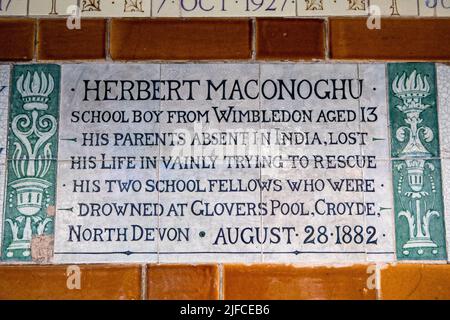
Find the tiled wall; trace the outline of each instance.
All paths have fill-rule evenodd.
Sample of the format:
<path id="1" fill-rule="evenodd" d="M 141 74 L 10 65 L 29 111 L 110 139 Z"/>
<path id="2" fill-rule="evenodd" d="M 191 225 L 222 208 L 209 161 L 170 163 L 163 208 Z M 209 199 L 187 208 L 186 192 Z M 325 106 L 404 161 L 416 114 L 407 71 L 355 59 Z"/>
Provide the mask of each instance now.
<path id="1" fill-rule="evenodd" d="M 89 60 L 112 61 L 302 61 L 350 61 L 448 61 L 450 57 L 450 26 L 447 19 L 436 19 L 426 18 L 420 19 L 390 18 L 381 20 L 381 29 L 369 30 L 366 25 L 366 18 L 292 19 L 205 19 L 82 19 L 80 29 L 71 30 L 67 28 L 66 19 L 23 19 L 5 18 L 0 20 L 0 52 L 0 61 L 78 61 Z"/>
<path id="2" fill-rule="evenodd" d="M 209 0 L 196 1 L 190 0 L 178 0 L 174 1 L 162 0 L 26 0 L 4 0 L 0 5 L 0 15 L 21 16 L 51 16 L 72 15 L 76 13 L 84 17 L 221 17 L 264 16 L 304 17 L 317 16 L 366 16 L 370 13 L 384 16 L 445 17 L 450 16 L 450 5 L 447 0 L 434 0 L 430 1 L 420 0 L 289 0 L 263 1 L 251 1 L 241 0 L 237 1 Z"/>
<path id="3" fill-rule="evenodd" d="M 223 19 L 224 16 L 248 16 L 243 5 L 225 13 L 213 10 L 206 12 L 185 12 L 177 4 L 159 9 L 157 0 L 142 2 L 142 9 L 132 11 L 133 6 L 125 7 L 117 1 L 81 1 L 82 15 L 91 18 L 81 19 L 81 30 L 68 30 L 65 18 L 54 18 L 56 12 L 61 15 L 61 9 L 75 1 L 56 1 L 56 6 L 47 8 L 42 0 L 12 1 L 6 13 L 4 1 L 0 1 L 1 14 L 32 17 L 7 17 L 0 19 L 0 60 L 2 64 L 20 66 L 22 62 L 80 63 L 133 62 L 139 63 L 176 62 L 277 62 L 281 61 L 302 62 L 355 62 L 360 63 L 406 61 L 427 61 L 423 68 L 436 67 L 437 91 L 435 104 L 439 104 L 440 141 L 432 160 L 438 159 L 442 168 L 442 187 L 445 207 L 448 200 L 448 149 L 447 118 L 449 66 L 433 62 L 448 63 L 450 59 L 450 20 L 431 18 L 448 15 L 449 9 L 445 9 L 439 1 L 435 9 L 425 8 L 421 1 L 397 1 L 399 16 L 381 20 L 381 29 L 370 30 L 366 27 L 367 19 L 363 17 L 322 17 L 338 15 L 367 15 L 368 6 L 359 9 L 357 0 L 350 13 L 345 0 L 338 9 L 339 2 L 306 1 L 286 2 L 285 11 L 269 15 L 298 16 L 309 18 L 243 18 Z M 33 265 L 0 263 L 0 299 L 18 298 L 62 299 L 66 298 L 109 299 L 406 299 L 450 299 L 450 268 L 443 257 L 437 263 L 353 264 L 315 266 L 272 264 L 237 265 L 229 264 L 193 265 L 132 265 L 50 265 L 36 257 Z M 390 1 L 373 1 L 369 4 L 380 4 L 383 15 L 397 15 Z M 215 18 L 170 19 L 104 18 L 109 17 L 185 17 L 214 16 Z M 5 113 L 8 107 L 7 94 L 0 91 L 0 111 Z M 4 66 L 0 75 L 0 79 L 10 79 L 12 70 Z M 79 289 L 71 275 L 81 274 Z M 6 146 L 6 126 L 0 136 L 5 138 L 0 144 Z M 259 11 L 251 16 L 266 16 L 267 12 Z M 444 224 L 438 230 L 443 237 Z M 441 238 L 440 247 L 445 246 L 445 239 Z M 44 237 L 42 248 L 47 248 Z M 393 148 L 391 157 L 397 157 Z M 58 72 L 56 67 L 48 72 Z M 101 3 L 101 12 L 96 5 Z M 5 167 L 5 158 L 0 165 Z"/>
<path id="4" fill-rule="evenodd" d="M 28 266 L 0 266 L 0 299 L 134 299 L 167 300 L 171 299 L 194 300 L 211 300 L 224 299 L 228 300 L 329 299 L 337 300 L 346 299 L 364 300 L 385 299 L 450 299 L 450 270 L 446 265 L 400 264 L 390 266 L 360 265 L 336 267 L 299 267 L 284 265 L 194 265 L 150 265 L 146 266 L 132 265 Z M 81 274 L 80 278 L 73 277 L 77 272 Z"/>

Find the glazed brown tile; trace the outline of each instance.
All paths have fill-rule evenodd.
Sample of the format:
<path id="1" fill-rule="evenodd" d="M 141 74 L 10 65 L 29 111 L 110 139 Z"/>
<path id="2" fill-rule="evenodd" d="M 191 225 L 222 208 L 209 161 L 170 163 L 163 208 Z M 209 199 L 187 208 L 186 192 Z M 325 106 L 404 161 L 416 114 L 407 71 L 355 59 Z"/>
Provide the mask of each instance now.
<path id="1" fill-rule="evenodd" d="M 257 19 L 256 26 L 256 55 L 257 59 L 268 60 L 300 60 L 325 59 L 324 21 L 317 19 Z"/>
<path id="2" fill-rule="evenodd" d="M 335 59 L 352 60 L 357 59 L 380 60 L 410 60 L 419 61 L 450 60 L 450 19 L 396 19 L 390 18 L 381 20 L 381 29 L 368 29 L 366 23 L 367 19 L 362 19 L 330 18 L 330 58 Z"/>
<path id="3" fill-rule="evenodd" d="M 214 265 L 149 265 L 147 270 L 148 290 L 148 299 L 153 300 L 214 300 L 219 298 L 219 276 L 218 267 Z"/>
<path id="4" fill-rule="evenodd" d="M 0 61 L 25 61 L 32 60 L 34 55 L 35 37 L 35 20 L 31 19 L 0 19 Z"/>
<path id="5" fill-rule="evenodd" d="M 376 290 L 367 288 L 367 282 L 370 275 L 367 272 L 368 265 L 356 265 L 349 267 L 298 267 L 283 265 L 255 265 L 251 266 L 235 265 L 226 265 L 224 269 L 224 298 L 228 300 L 240 300 L 244 299 L 255 300 L 314 299 L 331 299 L 335 300 L 344 299 L 364 300 L 376 298 Z"/>
<path id="6" fill-rule="evenodd" d="M 389 300 L 407 299 L 416 300 L 434 300 L 438 299 L 445 300 L 450 300 L 450 265 L 398 264 L 389 266 L 381 270 L 381 298 Z"/>
<path id="7" fill-rule="evenodd" d="M 67 28 L 65 19 L 45 19 L 39 21 L 38 42 L 38 59 L 43 60 L 92 60 L 105 59 L 106 53 L 105 44 L 106 46 L 106 20 L 100 19 L 91 19 L 81 20 L 81 28 L 72 30 Z"/>
<path id="8" fill-rule="evenodd" d="M 185 20 L 175 19 L 158 19 L 154 20 L 132 19 L 113 19 L 111 25 L 111 41 L 110 45 L 111 57 L 116 60 L 194 60 L 247 59 L 251 58 L 251 22 L 247 19 L 189 19 Z"/>
<path id="9" fill-rule="evenodd" d="M 80 282 L 75 276 L 77 270 L 71 269 L 67 269 L 69 266 L 60 265 L 56 266 L 22 266 L 0 266 L 0 299 L 27 299 L 40 300 L 93 299 L 99 300 L 108 299 L 120 300 L 125 299 L 140 299 L 141 295 L 141 268 L 138 266 L 132 266 L 80 265 Z"/>

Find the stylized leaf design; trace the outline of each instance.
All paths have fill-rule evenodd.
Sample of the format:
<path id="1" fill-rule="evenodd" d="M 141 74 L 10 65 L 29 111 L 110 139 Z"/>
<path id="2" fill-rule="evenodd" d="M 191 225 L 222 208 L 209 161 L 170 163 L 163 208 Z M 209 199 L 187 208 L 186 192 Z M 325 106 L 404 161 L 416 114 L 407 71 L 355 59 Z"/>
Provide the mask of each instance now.
<path id="1" fill-rule="evenodd" d="M 404 210 L 406 211 L 401 211 L 398 213 L 398 217 L 404 217 L 407 221 L 409 226 L 409 230 L 410 238 L 414 238 L 415 228 L 414 218 L 409 210 Z"/>
<path id="2" fill-rule="evenodd" d="M 400 127 L 396 132 L 396 136 L 397 140 L 401 142 L 405 141 L 407 132 L 409 131 L 409 128 L 405 127 Z"/>
<path id="3" fill-rule="evenodd" d="M 423 127 L 423 135 L 424 139 L 426 142 L 430 142 L 434 139 L 434 135 L 432 130 L 428 127 Z"/>
<path id="4" fill-rule="evenodd" d="M 306 2 L 306 10 L 323 10 L 323 0 L 305 0 Z"/>
<path id="5" fill-rule="evenodd" d="M 100 0 L 83 0 L 82 3 L 82 10 L 83 12 L 88 11 L 101 11 L 100 4 Z"/>
<path id="6" fill-rule="evenodd" d="M 125 0 L 124 12 L 143 12 L 142 0 Z"/>
<path id="7" fill-rule="evenodd" d="M 430 235 L 430 228 L 429 230 L 430 225 L 430 221 L 433 216 L 439 217 L 440 215 L 440 213 L 434 210 L 428 210 L 426 214 L 423 217 L 424 232 L 425 236 L 429 237 Z"/>
<path id="8" fill-rule="evenodd" d="M 349 3 L 348 10 L 365 10 L 366 6 L 366 0 L 348 0 L 348 5 Z"/>

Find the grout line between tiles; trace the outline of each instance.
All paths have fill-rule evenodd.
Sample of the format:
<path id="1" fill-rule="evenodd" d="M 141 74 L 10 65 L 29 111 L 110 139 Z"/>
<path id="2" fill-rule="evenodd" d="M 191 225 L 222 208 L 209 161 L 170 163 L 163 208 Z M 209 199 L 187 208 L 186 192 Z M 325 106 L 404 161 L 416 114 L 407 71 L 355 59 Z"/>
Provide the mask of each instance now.
<path id="1" fill-rule="evenodd" d="M 224 300 L 224 281 L 223 276 L 224 274 L 223 269 L 223 265 L 222 263 L 218 265 L 219 273 L 219 300 Z"/>
<path id="2" fill-rule="evenodd" d="M 256 30 L 257 26 L 256 22 L 256 18 L 253 18 L 251 19 L 252 23 L 252 45 L 251 60 L 254 61 L 256 60 Z"/>
<path id="3" fill-rule="evenodd" d="M 111 53 L 111 49 L 110 51 L 111 43 L 111 29 L 112 19 L 110 18 L 109 17 L 106 21 L 106 29 L 105 42 L 106 40 L 105 47 L 105 60 L 110 62 L 111 60 L 112 62 Z"/>
<path id="4" fill-rule="evenodd" d="M 378 262 L 375 267 L 376 279 L 376 289 L 375 287 L 376 293 L 376 300 L 382 300 L 381 293 L 381 267 L 382 267 Z"/>
<path id="5" fill-rule="evenodd" d="M 38 19 L 36 19 L 34 23 L 35 23 L 34 38 L 34 46 L 33 51 L 34 49 L 33 56 L 33 62 L 37 62 L 38 58 L 38 52 L 39 36 L 40 20 Z"/>
<path id="6" fill-rule="evenodd" d="M 141 300 L 146 300 L 147 298 L 148 293 L 147 286 L 147 268 L 146 264 L 142 264 L 141 267 Z"/>
<path id="7" fill-rule="evenodd" d="M 329 19 L 327 16 L 324 20 L 324 43 L 325 57 L 325 61 L 329 61 L 330 59 L 330 34 Z"/>

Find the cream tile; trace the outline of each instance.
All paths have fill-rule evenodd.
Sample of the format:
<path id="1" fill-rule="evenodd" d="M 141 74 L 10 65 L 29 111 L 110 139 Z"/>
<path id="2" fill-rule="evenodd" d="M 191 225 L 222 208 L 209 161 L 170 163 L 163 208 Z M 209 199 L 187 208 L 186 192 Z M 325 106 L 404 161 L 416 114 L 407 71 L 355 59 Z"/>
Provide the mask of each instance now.
<path id="1" fill-rule="evenodd" d="M 306 168 L 293 167 L 292 162 L 285 162 L 282 168 L 266 168 L 262 170 L 261 180 L 272 186 L 262 191 L 262 202 L 268 212 L 263 218 L 263 227 L 272 230 L 277 227 L 285 230 L 281 239 L 276 238 L 263 244 L 264 262 L 281 262 L 286 261 L 298 263 L 318 263 L 344 261 L 348 262 L 365 261 L 365 242 L 357 243 L 352 240 L 343 242 L 342 233 L 344 226 L 360 226 L 364 231 L 365 227 L 365 219 L 364 214 L 358 214 L 363 207 L 363 194 L 359 192 L 354 192 L 344 188 L 339 191 L 335 190 L 337 185 L 343 186 L 341 178 L 362 180 L 362 170 L 358 168 L 348 168 L 335 170 L 318 168 L 311 162 Z M 290 230 L 290 237 L 287 237 L 288 230 Z M 330 153 L 325 148 L 323 152 Z"/>
<path id="2" fill-rule="evenodd" d="M 0 16 L 4 15 L 7 16 L 23 16 L 27 15 L 27 12 L 28 0 L 1 0 L 0 3 Z"/>
<path id="3" fill-rule="evenodd" d="M 387 262 L 395 260 L 395 227 L 392 173 L 392 163 L 388 160 L 381 160 L 375 162 L 370 166 L 363 169 L 363 180 L 370 186 L 369 191 L 364 193 L 364 203 L 371 206 L 373 214 L 365 215 L 366 227 L 366 232 L 368 236 L 372 236 L 372 241 L 368 241 L 366 247 L 367 257 L 367 261 L 378 261 Z"/>
<path id="4" fill-rule="evenodd" d="M 77 6 L 78 2 L 77 0 L 30 0 L 29 7 L 29 15 L 45 15 L 43 16 L 50 15 L 52 16 L 57 15 L 67 15 L 71 14 L 70 6 Z"/>
<path id="5" fill-rule="evenodd" d="M 182 100 L 170 99 L 161 101 L 161 128 L 161 134 L 174 133 L 185 139 L 175 146 L 169 145 L 161 146 L 160 151 L 161 155 L 190 155 L 227 156 L 254 155 L 259 152 L 259 144 L 258 133 L 261 123 L 253 122 L 224 121 L 224 115 L 238 114 L 248 112 L 258 112 L 259 107 L 258 90 L 259 66 L 255 64 L 171 64 L 161 66 L 161 79 L 184 80 L 192 81 L 192 100 L 185 100 L 189 95 L 190 87 L 184 86 L 178 91 Z M 234 143 L 206 143 L 210 135 L 213 142 L 220 132 L 228 135 L 236 135 L 238 140 Z M 243 90 L 244 94 L 240 95 L 237 90 Z"/>
<path id="6" fill-rule="evenodd" d="M 96 160 L 105 159 L 110 160 L 115 156 L 157 156 L 159 152 L 159 146 L 143 140 L 137 134 L 144 133 L 153 134 L 159 131 L 159 124 L 157 120 L 160 100 L 139 101 L 137 97 L 139 93 L 137 89 L 139 80 L 146 83 L 159 80 L 160 65 L 152 64 L 67 64 L 62 67 L 62 83 L 60 115 L 59 147 L 58 160 L 69 160 L 73 158 L 93 156 Z M 99 80 L 98 93 L 102 100 L 108 89 L 109 97 L 116 96 L 115 100 L 104 100 L 98 101 L 95 90 L 85 91 L 89 89 L 97 88 L 94 79 L 104 79 L 105 82 Z M 125 93 L 121 90 L 131 86 L 131 94 Z M 114 83 L 116 79 L 124 80 L 124 84 Z"/>
<path id="7" fill-rule="evenodd" d="M 282 155 L 284 160 L 291 156 L 302 156 L 310 159 L 316 155 L 322 154 L 325 147 L 329 154 L 360 154 L 364 136 L 359 134 L 360 128 L 358 120 L 359 112 L 359 83 L 356 64 L 262 64 L 261 69 L 260 83 L 261 89 L 261 111 L 276 115 L 281 119 L 278 123 L 265 122 L 261 124 L 262 130 L 268 138 L 261 145 L 261 155 Z M 350 143 L 349 136 L 358 137 Z M 280 84 L 273 79 L 284 79 Z M 284 117 L 279 116 L 282 112 Z"/>
<path id="8" fill-rule="evenodd" d="M 450 66 L 442 64 L 438 64 L 436 70 L 437 68 L 438 102 L 439 126 L 439 133 L 441 157 L 444 158 L 450 158 Z"/>
<path id="9" fill-rule="evenodd" d="M 155 181 L 158 176 L 158 167 L 151 169 L 120 170 L 106 169 L 114 164 L 110 162 L 94 162 L 90 168 L 80 169 L 76 167 L 69 161 L 58 161 L 58 169 L 57 190 L 54 261 L 58 263 L 99 262 L 157 262 L 157 242 L 158 218 L 155 214 L 158 206 L 158 192 L 147 192 L 144 187 L 136 189 L 138 184 L 144 184 L 147 180 Z M 133 187 L 127 191 L 122 188 L 126 184 Z"/>
<path id="10" fill-rule="evenodd" d="M 258 145 L 253 143 L 251 138 L 248 143 L 237 142 L 224 145 L 213 143 L 201 143 L 211 134 L 224 133 L 228 134 L 239 133 L 251 135 L 259 129 L 259 123 L 225 121 L 219 116 L 231 106 L 238 110 L 251 112 L 259 110 L 258 88 L 259 66 L 255 64 L 170 64 L 161 66 L 161 79 L 200 81 L 197 85 L 193 85 L 191 100 L 185 100 L 190 90 L 186 87 L 178 91 L 182 100 L 161 100 L 161 111 L 165 112 L 161 119 L 161 134 L 171 132 L 184 135 L 186 143 L 161 146 L 160 154 L 161 158 L 160 181 L 173 181 L 178 186 L 185 184 L 191 188 L 196 183 L 199 190 L 171 192 L 170 189 L 160 191 L 159 200 L 165 209 L 180 208 L 180 204 L 186 204 L 183 216 L 163 215 L 160 219 L 160 228 L 167 229 L 179 227 L 188 228 L 190 237 L 187 241 L 173 242 L 165 240 L 160 242 L 160 262 L 261 262 L 261 245 L 255 242 L 245 243 L 247 235 L 251 237 L 260 232 L 261 216 L 252 214 L 253 206 L 258 204 L 260 199 L 260 189 L 255 187 L 260 175 L 259 167 L 245 168 L 233 165 L 235 159 L 247 156 L 254 158 L 258 151 Z M 204 159 L 208 165 L 199 169 L 181 168 L 177 166 L 166 166 L 169 160 L 184 159 L 192 157 L 196 159 Z M 197 119 L 193 114 L 182 118 L 191 119 L 187 123 L 179 117 L 186 111 L 192 112 L 199 111 L 208 115 Z M 237 79 L 241 85 L 248 83 L 244 96 L 240 98 L 236 84 Z M 233 245 L 229 243 L 243 231 L 245 240 L 241 238 Z M 194 137 L 198 135 L 199 141 Z"/>
<path id="11" fill-rule="evenodd" d="M 437 9 L 436 7 L 437 12 L 436 13 L 438 17 L 450 17 L 450 0 L 437 0 Z"/>
<path id="12" fill-rule="evenodd" d="M 405 16 L 418 16 L 418 6 L 416 1 L 412 0 L 371 0 L 370 3 L 371 7 L 376 6 L 380 7 L 381 15 L 384 16 L 400 17 Z"/>
<path id="13" fill-rule="evenodd" d="M 296 5 L 295 0 L 263 0 L 259 1 L 235 0 L 230 1 L 216 0 L 208 0 L 200 2 L 194 1 L 166 0 L 154 0 L 152 4 L 152 16 L 157 17 L 243 17 L 254 16 L 258 17 L 269 16 L 296 16 Z"/>
<path id="14" fill-rule="evenodd" d="M 202 2 L 202 6 L 194 6 L 184 5 L 184 3 L 188 3 L 188 1 L 181 2 L 181 15 L 184 17 L 239 17 L 254 16 L 258 17 L 271 16 L 296 16 L 296 5 L 295 0 L 233 0 L 229 1 L 219 0 L 207 0 Z"/>
<path id="15" fill-rule="evenodd" d="M 418 2 L 418 6 L 419 16 L 424 17 L 429 17 L 436 16 L 436 3 L 434 3 L 435 0 L 417 0 Z"/>
<path id="16" fill-rule="evenodd" d="M 363 80 L 363 86 L 361 98 L 359 100 L 360 117 L 362 122 L 360 122 L 360 131 L 368 134 L 365 143 L 361 147 L 361 153 L 368 156 L 373 157 L 377 160 L 389 160 L 390 152 L 388 117 L 388 107 L 386 87 L 386 68 L 385 64 L 373 64 L 358 64 L 358 73 L 359 79 Z"/>
<path id="17" fill-rule="evenodd" d="M 181 15 L 181 8 L 178 0 L 152 0 L 152 17 L 180 17 Z"/>
<path id="18" fill-rule="evenodd" d="M 91 17 L 150 17 L 151 4 L 151 0 L 80 0 L 80 7 L 82 16 Z"/>
<path id="19" fill-rule="evenodd" d="M 215 167 L 210 169 L 183 170 L 162 164 L 160 168 L 160 184 L 163 188 L 159 194 L 159 200 L 164 212 L 160 219 L 160 230 L 180 229 L 185 231 L 187 238 L 182 237 L 180 241 L 171 241 L 170 238 L 162 239 L 159 244 L 159 262 L 163 263 L 236 262 L 261 262 L 261 244 L 257 241 L 261 228 L 262 219 L 257 206 L 260 201 L 260 190 L 254 186 L 260 178 L 260 169 L 228 169 L 224 162 L 216 162 Z M 175 190 L 169 187 L 174 180 Z"/>
<path id="20" fill-rule="evenodd" d="M 363 16 L 368 15 L 369 9 L 368 4 L 368 0 L 298 0 L 297 7 L 297 15 L 300 16 Z"/>

